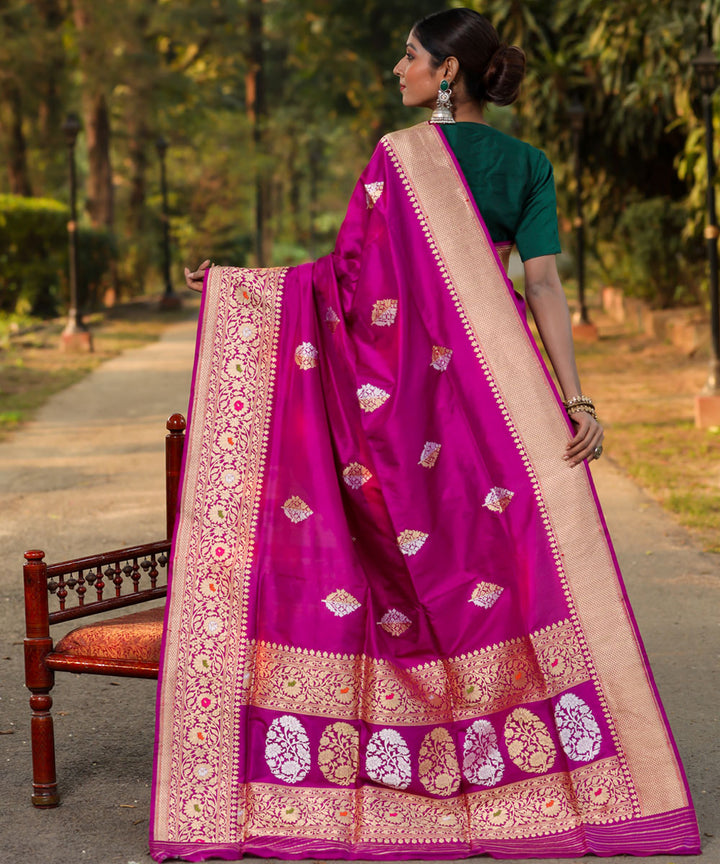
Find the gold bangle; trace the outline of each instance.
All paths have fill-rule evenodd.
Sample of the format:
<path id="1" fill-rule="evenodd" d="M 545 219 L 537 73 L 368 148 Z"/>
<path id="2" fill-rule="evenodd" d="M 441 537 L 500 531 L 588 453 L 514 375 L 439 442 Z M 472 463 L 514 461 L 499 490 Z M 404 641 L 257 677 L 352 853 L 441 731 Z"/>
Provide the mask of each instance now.
<path id="1" fill-rule="evenodd" d="M 581 412 L 590 414 L 597 421 L 597 415 L 595 407 L 591 404 L 579 403 L 574 404 L 565 410 L 569 416 Z"/>
<path id="2" fill-rule="evenodd" d="M 583 404 L 586 405 L 594 406 L 593 400 L 590 397 L 582 395 L 571 397 L 571 398 L 563 402 L 564 407 L 567 409 L 575 405 Z"/>

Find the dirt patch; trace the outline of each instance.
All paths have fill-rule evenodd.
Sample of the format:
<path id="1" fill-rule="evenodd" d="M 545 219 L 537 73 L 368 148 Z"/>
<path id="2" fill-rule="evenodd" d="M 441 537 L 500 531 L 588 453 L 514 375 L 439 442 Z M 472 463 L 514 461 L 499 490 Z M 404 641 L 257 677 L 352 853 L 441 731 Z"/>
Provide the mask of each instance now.
<path id="1" fill-rule="evenodd" d="M 679 523 L 693 532 L 707 551 L 720 552 L 720 429 L 700 430 L 694 425 L 694 399 L 707 381 L 709 359 L 701 354 L 688 355 L 670 343 L 627 332 L 597 313 L 594 319 L 602 335 L 598 342 L 577 345 L 578 363 L 584 390 L 595 399 L 600 417 L 606 428 L 605 454 L 675 516 Z"/>

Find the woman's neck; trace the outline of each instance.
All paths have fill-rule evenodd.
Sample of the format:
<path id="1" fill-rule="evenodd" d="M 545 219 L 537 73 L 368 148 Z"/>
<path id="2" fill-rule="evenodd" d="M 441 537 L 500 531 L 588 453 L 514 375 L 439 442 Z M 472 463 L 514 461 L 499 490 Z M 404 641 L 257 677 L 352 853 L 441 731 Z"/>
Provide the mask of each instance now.
<path id="1" fill-rule="evenodd" d="M 472 122 L 487 125 L 487 122 L 484 117 L 484 112 L 482 108 L 475 103 L 470 102 L 457 105 L 454 114 L 456 122 Z"/>

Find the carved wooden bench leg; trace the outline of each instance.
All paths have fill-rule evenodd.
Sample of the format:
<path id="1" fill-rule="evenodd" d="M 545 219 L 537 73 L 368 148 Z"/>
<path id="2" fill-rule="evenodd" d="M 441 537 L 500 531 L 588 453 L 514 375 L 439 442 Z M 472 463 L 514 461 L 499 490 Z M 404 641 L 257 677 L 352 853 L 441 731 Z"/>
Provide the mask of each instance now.
<path id="1" fill-rule="evenodd" d="M 24 641 L 26 685 L 32 694 L 30 698 L 31 716 L 31 743 L 33 767 L 33 788 L 32 803 L 37 807 L 53 807 L 59 804 L 56 777 L 53 720 L 51 713 L 52 699 L 49 694 L 54 684 L 54 673 L 45 664 L 44 659 L 52 649 L 52 640 L 49 634 L 47 583 L 46 565 L 43 551 L 32 550 L 25 554 L 26 562 L 24 573 L 26 621 L 26 637 Z"/>

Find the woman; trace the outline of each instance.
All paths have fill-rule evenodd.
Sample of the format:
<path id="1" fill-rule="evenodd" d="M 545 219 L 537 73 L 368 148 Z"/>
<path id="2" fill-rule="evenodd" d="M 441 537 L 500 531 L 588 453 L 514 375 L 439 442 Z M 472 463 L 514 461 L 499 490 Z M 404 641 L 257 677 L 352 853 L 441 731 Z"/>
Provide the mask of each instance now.
<path id="1" fill-rule="evenodd" d="M 585 463 L 602 451 L 602 433 L 591 401 L 582 395 L 573 356 L 568 313 L 554 264 L 557 242 L 551 169 L 542 154 L 483 125 L 483 105 L 513 101 L 525 67 L 521 51 L 501 45 L 491 24 L 474 12 L 455 8 L 416 23 L 396 69 L 405 105 L 436 107 L 432 122 L 384 137 L 356 187 L 333 254 L 301 268 L 267 270 L 201 269 L 185 275 L 191 288 L 205 283 L 159 695 L 151 851 L 156 860 L 239 856 L 370 858 L 538 857 L 698 852 L 698 832 L 685 780 L 639 641 Z M 516 240 L 525 264 L 527 298 L 566 399 L 561 401 L 528 332 L 523 312 L 499 259 Z"/>

